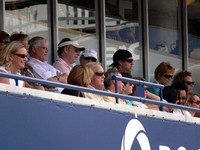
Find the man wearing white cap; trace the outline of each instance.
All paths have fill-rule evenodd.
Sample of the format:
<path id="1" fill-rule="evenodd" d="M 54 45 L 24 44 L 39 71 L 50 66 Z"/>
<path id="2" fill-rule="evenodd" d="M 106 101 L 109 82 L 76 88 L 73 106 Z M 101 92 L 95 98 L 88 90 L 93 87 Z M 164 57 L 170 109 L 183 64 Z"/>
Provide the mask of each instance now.
<path id="1" fill-rule="evenodd" d="M 82 54 L 80 58 L 80 64 L 83 65 L 84 65 L 91 62 L 96 62 L 97 60 L 97 52 L 95 50 L 91 49 L 85 49 Z"/>
<path id="2" fill-rule="evenodd" d="M 68 38 L 63 38 L 65 39 L 62 39 L 58 45 L 58 50 L 57 52 L 59 57 L 58 58 L 54 63 L 53 66 L 57 69 L 63 73 L 69 74 L 70 70 L 71 72 L 71 67 L 70 65 L 74 64 L 79 56 L 80 56 L 80 51 L 83 51 L 85 49 L 84 47 L 79 45 L 77 41 L 72 41 L 72 40 Z"/>

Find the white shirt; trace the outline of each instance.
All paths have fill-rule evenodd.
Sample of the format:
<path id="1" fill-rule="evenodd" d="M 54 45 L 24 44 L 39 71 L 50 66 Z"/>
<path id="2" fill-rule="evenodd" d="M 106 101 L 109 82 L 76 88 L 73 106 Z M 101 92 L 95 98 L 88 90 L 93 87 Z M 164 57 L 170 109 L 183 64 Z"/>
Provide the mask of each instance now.
<path id="1" fill-rule="evenodd" d="M 33 73 L 36 78 L 47 80 L 52 77 L 56 76 L 58 75 L 56 74 L 61 72 L 59 71 L 55 68 L 46 62 L 47 61 L 43 62 L 41 61 L 32 57 L 30 57 L 28 63 L 27 61 L 28 65 L 30 65 L 33 69 Z M 58 88 L 50 88 L 45 90 L 56 92 L 61 93 L 61 92 L 63 89 L 64 88 L 60 88 L 56 87 Z"/>
<path id="2" fill-rule="evenodd" d="M 16 86 L 23 87 L 24 83 L 25 82 L 21 80 L 17 80 L 9 78 L 9 84 L 10 82 L 9 86 L 10 85 Z M 11 73 L 11 72 L 6 70 L 4 66 L 0 66 L 0 70 L 7 73 Z M 17 73 L 17 75 L 22 75 L 19 73 Z"/>
<path id="3" fill-rule="evenodd" d="M 52 77 L 56 76 L 59 71 L 57 70 L 52 66 L 45 61 L 46 62 L 43 62 L 37 59 L 30 57 L 29 61 L 27 62 L 29 66 L 30 65 L 33 68 L 33 72 L 36 78 L 44 79 L 46 80 Z"/>
<path id="4" fill-rule="evenodd" d="M 192 116 L 190 112 L 186 110 L 183 110 L 175 108 L 173 111 L 173 114 L 175 114 L 187 116 Z"/>

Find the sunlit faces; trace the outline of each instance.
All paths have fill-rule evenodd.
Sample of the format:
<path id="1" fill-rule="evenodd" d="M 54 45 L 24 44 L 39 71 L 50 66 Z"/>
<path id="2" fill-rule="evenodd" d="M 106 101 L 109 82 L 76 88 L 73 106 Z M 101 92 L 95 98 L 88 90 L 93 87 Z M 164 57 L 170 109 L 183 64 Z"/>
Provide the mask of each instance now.
<path id="1" fill-rule="evenodd" d="M 191 101 L 190 99 L 191 107 L 197 108 L 200 108 L 200 100 L 199 96 L 195 95 L 193 99 Z"/>
<path id="2" fill-rule="evenodd" d="M 69 45 L 64 48 L 66 49 L 64 49 L 66 54 L 68 63 L 71 64 L 75 63 L 77 59 L 80 55 L 80 49 L 75 47 L 71 45 Z"/>
<path id="3" fill-rule="evenodd" d="M 194 83 L 191 76 L 186 76 L 188 77 L 185 77 L 184 81 L 188 89 L 188 91 L 192 91 L 194 84 Z"/>
<path id="4" fill-rule="evenodd" d="M 129 59 L 122 61 L 121 59 L 119 62 L 119 68 L 118 69 L 122 71 L 120 72 L 131 72 L 132 69 L 134 64 L 133 61 L 134 63 L 133 59 Z"/>
<path id="5" fill-rule="evenodd" d="M 186 91 L 184 90 L 179 90 L 178 89 L 179 93 L 177 97 L 176 104 L 185 105 L 187 98 Z"/>
<path id="6" fill-rule="evenodd" d="M 93 70 L 94 74 L 94 75 L 91 80 L 91 87 L 92 85 L 95 89 L 99 89 L 102 90 L 104 87 L 104 78 L 105 80 L 104 70 L 102 66 L 101 65 L 98 65 L 94 66 L 92 70 Z"/>
<path id="7" fill-rule="evenodd" d="M 19 70 L 25 67 L 25 64 L 27 60 L 27 50 L 25 48 L 22 48 L 18 49 L 15 53 L 11 54 L 12 56 L 11 57 L 12 67 L 13 67 L 17 70 Z"/>
<path id="8" fill-rule="evenodd" d="M 80 58 L 80 64 L 84 65 L 91 62 L 97 62 L 97 59 L 93 57 L 84 57 L 83 54 Z"/>
<path id="9" fill-rule="evenodd" d="M 158 82 L 161 84 L 165 85 L 170 84 L 168 83 L 172 80 L 173 76 L 173 73 L 175 73 L 171 70 L 167 70 L 164 74 L 159 77 Z"/>
<path id="10" fill-rule="evenodd" d="M 43 62 L 46 61 L 47 57 L 48 51 L 47 45 L 45 40 L 39 40 L 37 46 L 34 46 L 34 50 L 36 55 L 36 58 Z"/>
<path id="11" fill-rule="evenodd" d="M 124 83 L 124 89 L 123 93 L 126 94 L 132 94 L 133 86 L 135 86 L 131 83 Z"/>

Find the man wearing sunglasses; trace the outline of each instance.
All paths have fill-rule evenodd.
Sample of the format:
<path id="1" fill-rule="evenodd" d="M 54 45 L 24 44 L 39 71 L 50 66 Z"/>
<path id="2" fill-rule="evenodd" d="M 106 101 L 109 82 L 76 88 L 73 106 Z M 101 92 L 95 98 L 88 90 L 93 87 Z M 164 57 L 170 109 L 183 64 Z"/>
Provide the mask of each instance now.
<path id="1" fill-rule="evenodd" d="M 176 74 L 175 75 L 172 82 L 173 83 L 177 82 L 181 82 L 185 83 L 186 87 L 187 85 L 187 90 L 190 91 L 192 91 L 194 84 L 193 78 L 192 77 L 192 73 L 188 71 L 181 71 Z"/>
<path id="2" fill-rule="evenodd" d="M 132 55 L 128 50 L 120 49 L 116 51 L 113 56 L 113 63 L 109 66 L 113 68 L 112 69 L 118 70 L 119 73 L 126 72 L 131 74 L 134 63 L 133 65 L 133 59 Z"/>
<path id="3" fill-rule="evenodd" d="M 72 68 L 71 69 L 71 65 L 75 63 L 80 55 L 80 52 L 84 50 L 85 48 L 82 46 L 76 41 L 72 41 L 72 40 L 68 38 L 63 38 L 58 45 L 58 49 L 57 54 L 58 52 L 58 58 L 54 63 L 53 65 L 55 68 L 63 73 L 69 74 Z"/>
<path id="4" fill-rule="evenodd" d="M 10 38 L 9 34 L 3 31 L 0 31 L 0 51 L 10 42 Z"/>
<path id="5" fill-rule="evenodd" d="M 173 77 L 174 72 L 175 68 L 173 67 L 172 66 L 169 62 L 161 62 L 156 68 L 154 72 L 154 76 L 155 80 L 152 82 L 155 83 L 161 84 L 165 86 L 169 84 Z M 148 90 L 150 92 L 156 95 L 160 96 L 160 89 L 158 88 L 149 87 Z"/>
<path id="6" fill-rule="evenodd" d="M 84 65 L 91 62 L 96 62 L 97 60 L 97 52 L 95 50 L 91 49 L 85 49 L 80 57 L 80 64 L 83 65 Z"/>

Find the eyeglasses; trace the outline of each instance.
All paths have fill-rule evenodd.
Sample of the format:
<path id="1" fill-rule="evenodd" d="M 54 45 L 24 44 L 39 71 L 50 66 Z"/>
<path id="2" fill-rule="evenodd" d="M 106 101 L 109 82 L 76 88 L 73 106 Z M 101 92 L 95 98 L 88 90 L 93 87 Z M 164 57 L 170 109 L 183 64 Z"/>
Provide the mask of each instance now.
<path id="1" fill-rule="evenodd" d="M 132 63 L 133 61 L 133 59 L 126 59 L 125 61 L 129 63 Z"/>
<path id="2" fill-rule="evenodd" d="M 194 85 L 194 82 L 189 81 L 185 81 L 186 84 L 189 85 Z"/>
<path id="3" fill-rule="evenodd" d="M 95 75 L 100 76 L 102 76 L 106 73 L 104 72 L 95 72 Z"/>
<path id="4" fill-rule="evenodd" d="M 187 99 L 184 95 L 183 97 L 178 96 L 177 99 L 180 100 L 186 100 Z"/>
<path id="5" fill-rule="evenodd" d="M 173 75 L 164 74 L 163 76 L 165 76 L 163 77 L 170 79 L 168 78 L 173 78 Z"/>
<path id="6" fill-rule="evenodd" d="M 44 50 L 48 50 L 48 48 L 47 47 L 37 46 L 37 48 L 44 49 Z"/>
<path id="7" fill-rule="evenodd" d="M 74 46 L 74 50 L 76 53 L 80 53 L 80 49 L 75 47 Z"/>
<path id="8" fill-rule="evenodd" d="M 68 48 L 73 48 L 74 52 L 79 53 L 80 53 L 80 49 L 72 45 L 67 45 L 70 47 Z"/>
<path id="9" fill-rule="evenodd" d="M 192 100 L 191 102 L 193 103 L 200 104 L 200 100 Z"/>
<path id="10" fill-rule="evenodd" d="M 23 54 L 12 53 L 14 54 L 12 55 L 15 55 L 21 58 L 27 58 L 27 55 Z"/>
<path id="11" fill-rule="evenodd" d="M 92 62 L 96 62 L 98 60 L 96 58 L 90 57 L 84 57 L 84 59 L 88 61 L 91 60 Z"/>

